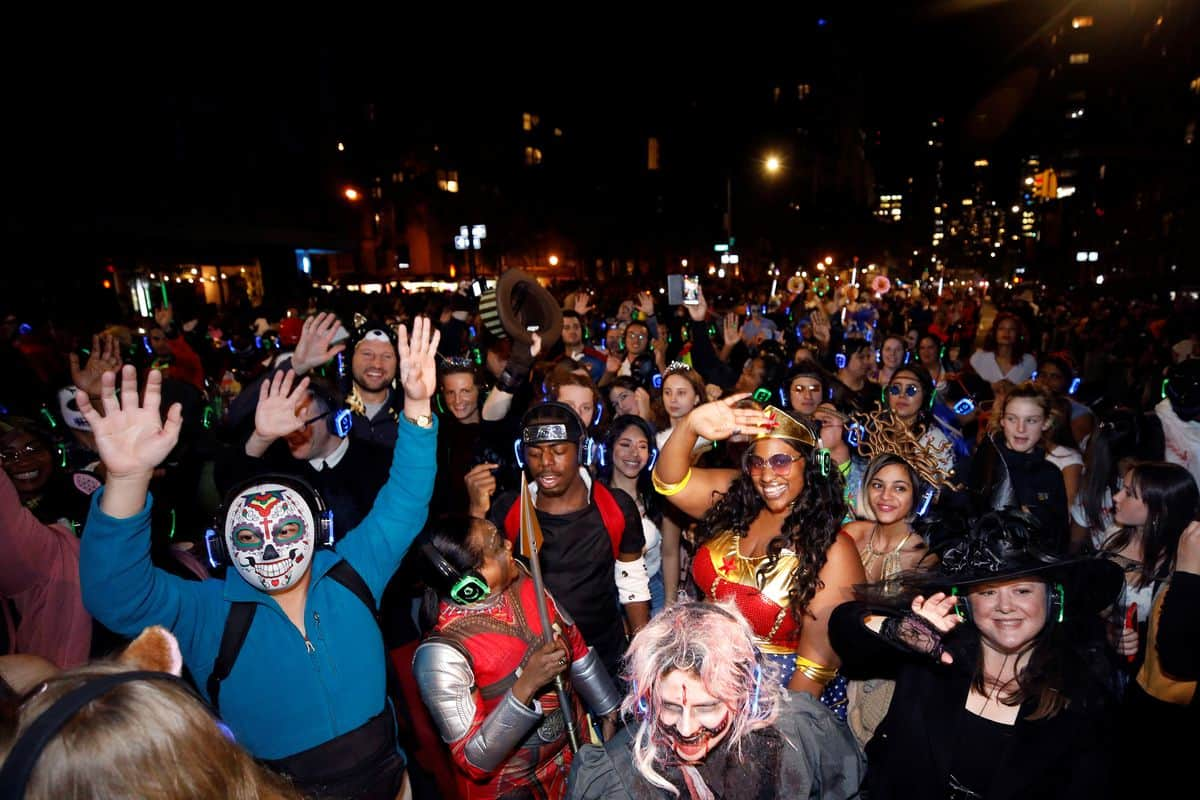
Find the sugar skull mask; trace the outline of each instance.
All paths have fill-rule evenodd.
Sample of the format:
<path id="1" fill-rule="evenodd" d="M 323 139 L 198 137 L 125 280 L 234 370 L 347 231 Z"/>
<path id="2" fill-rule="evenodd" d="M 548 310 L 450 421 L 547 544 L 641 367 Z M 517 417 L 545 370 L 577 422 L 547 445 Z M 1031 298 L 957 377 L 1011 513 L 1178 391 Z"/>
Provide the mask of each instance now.
<path id="1" fill-rule="evenodd" d="M 268 592 L 279 592 L 298 582 L 309 569 L 315 544 L 315 522 L 311 508 L 299 493 L 280 484 L 264 483 L 243 494 L 232 504 L 226 517 L 224 533 L 228 550 L 234 566 L 247 582 Z"/>

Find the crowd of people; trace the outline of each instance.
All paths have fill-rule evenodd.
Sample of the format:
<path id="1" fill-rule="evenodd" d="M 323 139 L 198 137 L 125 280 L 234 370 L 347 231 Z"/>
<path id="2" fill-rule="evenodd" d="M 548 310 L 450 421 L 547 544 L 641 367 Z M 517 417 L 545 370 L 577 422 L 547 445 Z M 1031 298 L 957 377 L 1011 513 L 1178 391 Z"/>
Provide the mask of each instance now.
<path id="1" fill-rule="evenodd" d="M 561 286 L 561 330 L 504 335 L 486 324 L 473 283 L 445 293 L 318 296 L 276 307 L 199 306 L 182 296 L 151 319 L 25 319 L 11 308 L 0 326 L 0 535 L 7 556 L 0 563 L 0 797 L 598 798 L 623 797 L 1103 797 L 1169 785 L 1194 723 L 1200 655 L 1200 319 L 1194 300 L 1149 301 L 962 289 L 931 297 L 915 289 L 876 292 L 836 281 L 772 295 L 755 284 L 702 289 L 677 306 L 648 291 Z"/>

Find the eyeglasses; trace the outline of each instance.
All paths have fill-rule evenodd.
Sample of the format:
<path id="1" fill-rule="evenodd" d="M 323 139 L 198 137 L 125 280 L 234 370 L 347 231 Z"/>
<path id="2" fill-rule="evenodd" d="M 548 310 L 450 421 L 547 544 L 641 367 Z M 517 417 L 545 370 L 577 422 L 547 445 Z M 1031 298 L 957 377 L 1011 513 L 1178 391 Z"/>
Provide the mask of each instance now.
<path id="1" fill-rule="evenodd" d="M 904 385 L 896 384 L 892 384 L 888 386 L 888 392 L 893 396 L 899 396 L 903 392 L 909 398 L 915 397 L 921 389 L 917 384 L 908 384 Z"/>
<path id="2" fill-rule="evenodd" d="M 643 333 L 627 333 L 625 338 L 640 341 L 644 341 L 647 339 L 647 335 Z"/>
<path id="3" fill-rule="evenodd" d="M 21 447 L 6 449 L 0 452 L 0 463 L 14 463 L 21 460 L 25 457 L 32 456 L 45 451 L 45 447 L 39 444 L 33 443 L 29 443 Z"/>
<path id="4" fill-rule="evenodd" d="M 819 393 L 823 390 L 820 384 L 812 384 L 808 385 L 796 384 L 792 386 L 792 391 L 798 393 Z"/>
<path id="5" fill-rule="evenodd" d="M 786 476 L 794 462 L 805 460 L 803 456 L 794 456 L 781 453 L 777 453 L 765 459 L 757 455 L 748 455 L 745 459 L 745 465 L 748 472 L 751 476 L 761 474 L 768 463 L 776 475 Z"/>

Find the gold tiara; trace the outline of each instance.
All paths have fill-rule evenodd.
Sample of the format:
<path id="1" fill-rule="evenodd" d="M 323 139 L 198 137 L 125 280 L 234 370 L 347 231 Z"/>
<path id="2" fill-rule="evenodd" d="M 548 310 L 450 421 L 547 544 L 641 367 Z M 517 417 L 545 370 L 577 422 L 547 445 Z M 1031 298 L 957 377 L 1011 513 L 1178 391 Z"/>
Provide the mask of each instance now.
<path id="1" fill-rule="evenodd" d="M 757 434 L 756 439 L 770 438 L 787 439 L 797 441 L 814 449 L 818 447 L 818 441 L 812 429 L 772 405 L 766 405 L 762 411 L 775 419 L 777 424 L 771 431 Z"/>

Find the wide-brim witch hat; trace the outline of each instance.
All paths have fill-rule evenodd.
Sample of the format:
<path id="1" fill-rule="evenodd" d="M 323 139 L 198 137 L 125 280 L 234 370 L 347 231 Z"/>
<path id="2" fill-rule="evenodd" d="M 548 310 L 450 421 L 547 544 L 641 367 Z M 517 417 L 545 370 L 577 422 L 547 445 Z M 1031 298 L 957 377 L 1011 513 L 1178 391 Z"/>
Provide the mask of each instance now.
<path id="1" fill-rule="evenodd" d="M 1040 524 L 1034 516 L 1013 508 L 1007 508 L 970 517 L 952 514 L 941 515 L 925 523 L 924 534 L 944 543 L 935 549 L 940 559 L 934 567 L 909 575 L 906 582 L 919 582 L 928 590 L 958 590 L 984 583 L 1036 576 L 1051 582 L 1064 584 L 1065 613 L 1073 618 L 1101 611 L 1115 601 L 1124 581 L 1122 569 L 1109 559 L 1095 556 L 1061 557 L 1043 551 L 1037 546 Z"/>

